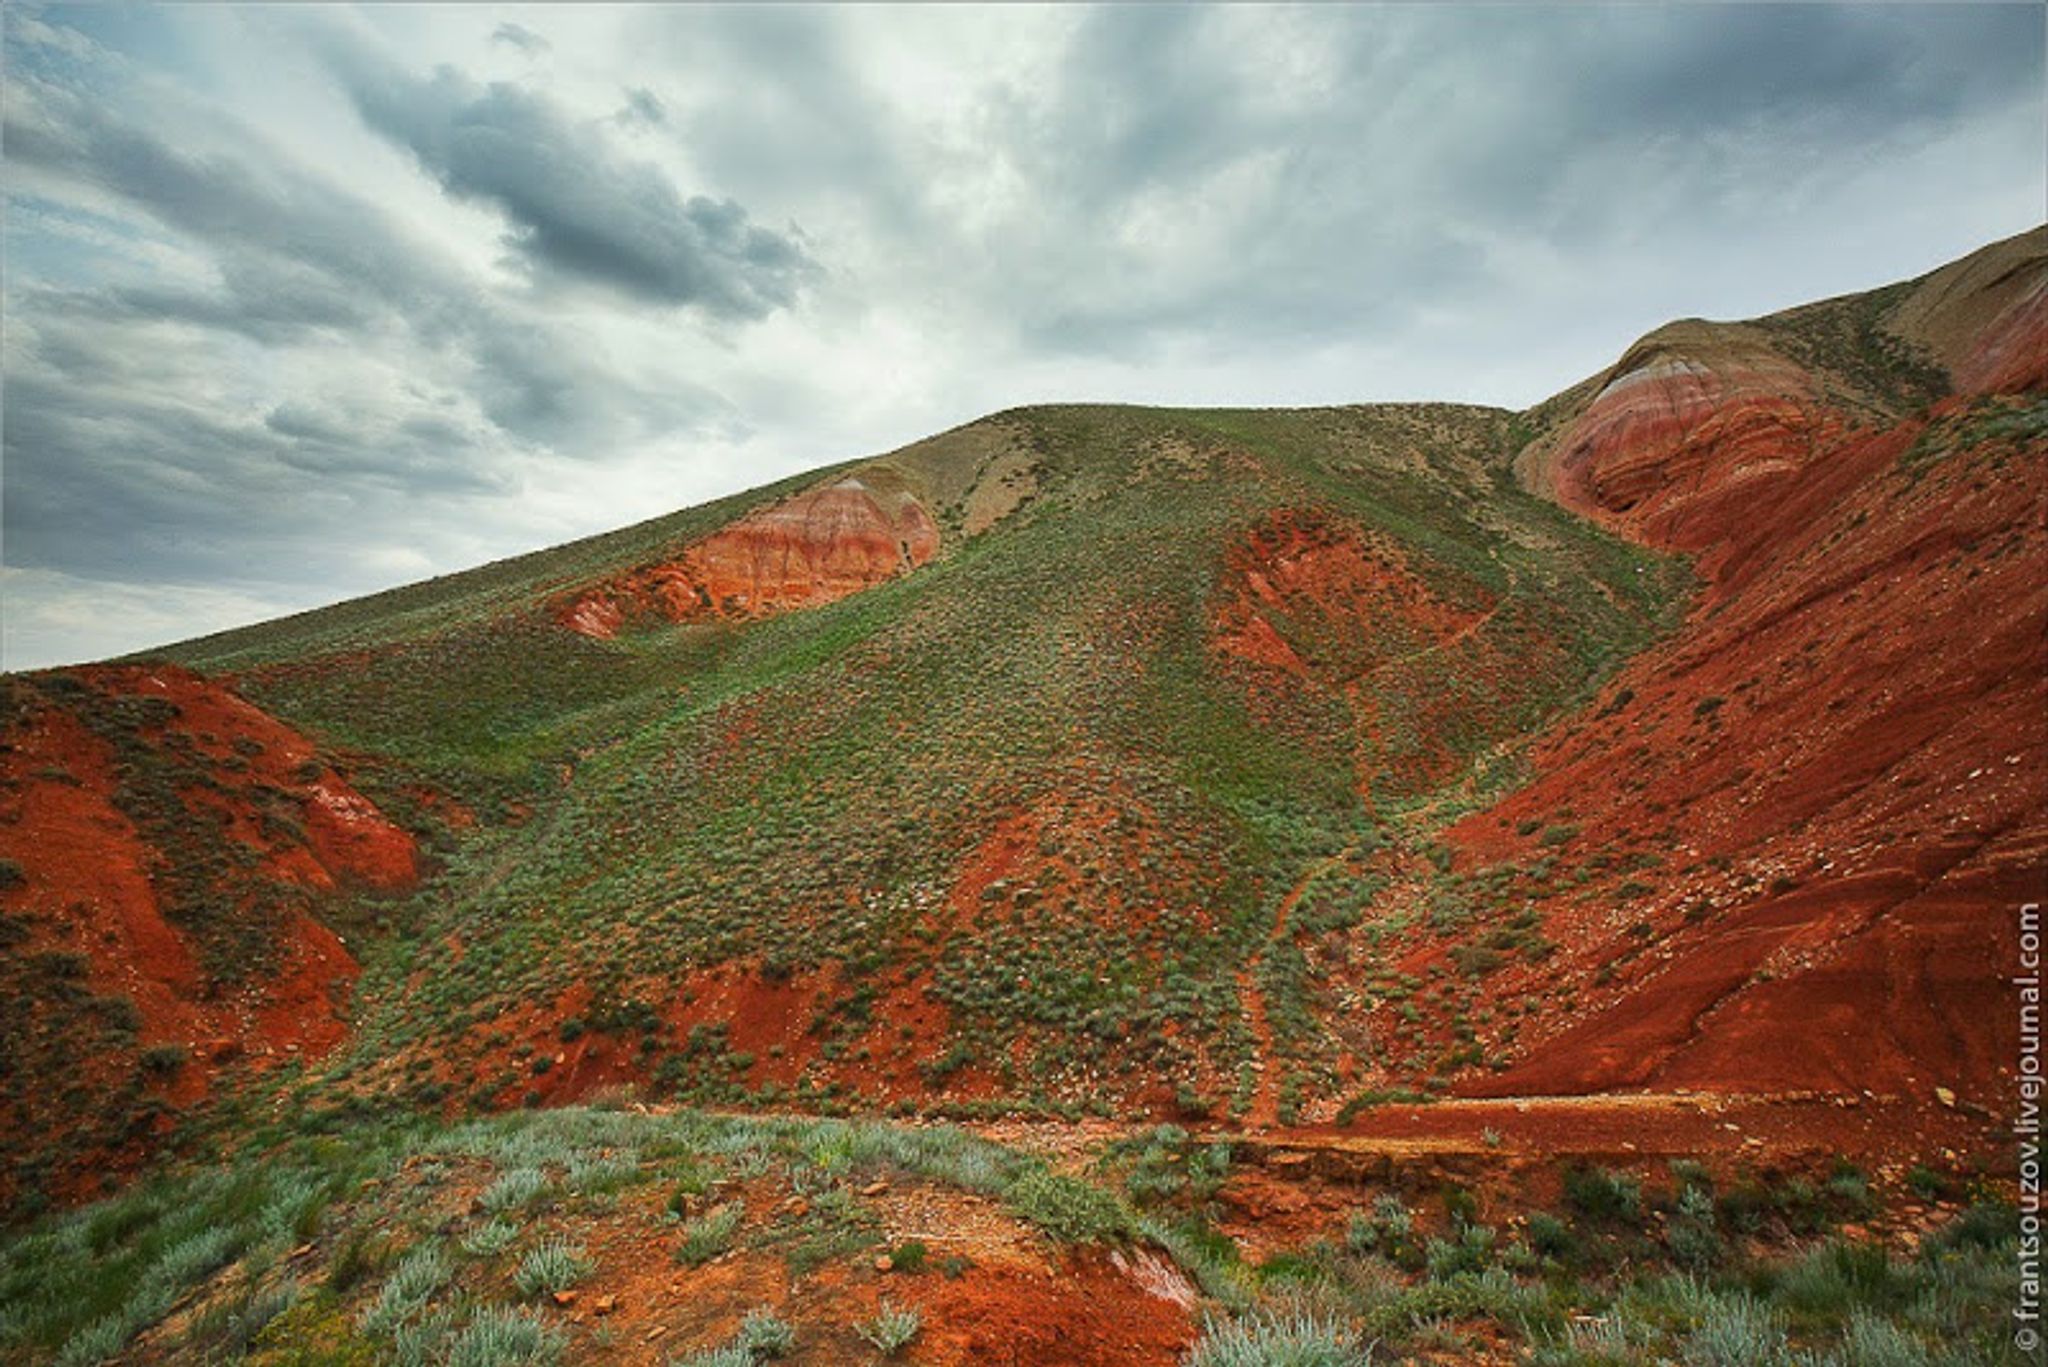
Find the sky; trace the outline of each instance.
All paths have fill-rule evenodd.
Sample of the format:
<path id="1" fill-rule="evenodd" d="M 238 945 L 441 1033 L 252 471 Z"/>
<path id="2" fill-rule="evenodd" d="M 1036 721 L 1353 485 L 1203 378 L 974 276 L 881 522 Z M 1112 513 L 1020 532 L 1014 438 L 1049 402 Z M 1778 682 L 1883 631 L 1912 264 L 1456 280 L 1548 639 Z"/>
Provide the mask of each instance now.
<path id="1" fill-rule="evenodd" d="M 1078 7 L 9 5 L 4 10 L 4 342 L 0 342 L 0 666 L 21 669 L 142 649 L 603 531 L 836 460 L 882 452 L 986 413 L 1036 401 L 1281 405 L 1432 399 L 1525 406 L 1607 366 L 1639 334 L 1675 317 L 1739 318 L 1912 276 L 2048 217 L 2043 5 Z"/>

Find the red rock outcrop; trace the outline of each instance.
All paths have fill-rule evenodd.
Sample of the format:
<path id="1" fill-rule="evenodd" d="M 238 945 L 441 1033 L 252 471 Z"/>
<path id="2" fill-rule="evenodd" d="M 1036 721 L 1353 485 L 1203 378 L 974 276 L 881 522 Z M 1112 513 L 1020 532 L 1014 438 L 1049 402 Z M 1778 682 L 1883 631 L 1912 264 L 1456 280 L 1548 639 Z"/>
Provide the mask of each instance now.
<path id="1" fill-rule="evenodd" d="M 1810 378 L 1796 365 L 1744 328 L 1685 321 L 1659 330 L 1630 350 L 1557 444 L 1557 454 L 1549 469 L 1553 494 L 1566 506 L 1657 545 L 1700 552 L 1718 544 L 1753 504 L 1770 499 L 1772 490 L 1795 479 L 1819 436 L 1839 425 L 1820 406 Z"/>
<path id="2" fill-rule="evenodd" d="M 2043 277 L 2012 301 L 1985 330 L 1953 369 L 1956 387 L 1962 393 L 2005 393 L 2048 388 L 2048 277 Z"/>
<path id="3" fill-rule="evenodd" d="M 610 638 L 631 620 L 652 618 L 674 622 L 719 618 L 754 618 L 780 611 L 822 605 L 874 586 L 927 562 L 939 550 L 939 530 L 921 503 L 894 481 L 870 475 L 850 475 L 742 519 L 686 547 L 675 559 L 639 568 L 578 594 L 561 608 L 559 621 L 585 635 Z"/>

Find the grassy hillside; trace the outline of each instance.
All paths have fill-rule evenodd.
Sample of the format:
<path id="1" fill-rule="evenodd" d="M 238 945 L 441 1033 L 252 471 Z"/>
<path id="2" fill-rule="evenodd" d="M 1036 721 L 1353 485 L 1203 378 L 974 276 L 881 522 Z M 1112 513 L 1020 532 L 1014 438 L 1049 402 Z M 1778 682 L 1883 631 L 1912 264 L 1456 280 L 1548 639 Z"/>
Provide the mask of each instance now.
<path id="1" fill-rule="evenodd" d="M 971 538 L 954 529 L 937 561 L 830 606 L 750 622 L 660 626 L 601 641 L 562 629 L 548 608 L 566 589 L 660 553 L 738 511 L 732 504 L 407 591 L 178 648 L 181 663 L 235 673 L 243 694 L 329 744 L 374 758 L 365 787 L 423 777 L 487 814 L 406 916 L 416 932 L 373 950 L 358 992 L 356 1041 L 339 1066 L 357 1087 L 433 1097 L 475 1071 L 474 1100 L 502 1105 L 561 1086 L 527 1066 L 576 1045 L 564 1077 L 611 1039 L 589 1076 L 651 1078 L 662 1096 L 828 1102 L 1036 1097 L 1043 1105 L 1152 1095 L 1241 1110 L 1252 1101 L 1256 1022 L 1240 978 L 1256 966 L 1303 1087 L 1334 1085 L 1335 1047 L 1305 1026 L 1321 988 L 1263 952 L 1283 898 L 1314 863 L 1403 838 L 1410 812 L 1588 689 L 1665 622 L 1684 574 L 1518 490 L 1508 473 L 1508 414 L 1434 406 L 1287 411 L 1029 410 L 990 420 L 1003 434 L 956 459 L 1010 459 L 1032 490 L 1020 508 Z M 1384 599 L 1323 603 L 1315 576 L 1254 605 L 1302 667 L 1279 670 L 1218 645 L 1250 574 L 1270 586 L 1287 572 L 1259 559 L 1276 519 L 1321 560 L 1388 579 Z M 978 477 L 912 451 L 920 481 L 969 491 Z"/>

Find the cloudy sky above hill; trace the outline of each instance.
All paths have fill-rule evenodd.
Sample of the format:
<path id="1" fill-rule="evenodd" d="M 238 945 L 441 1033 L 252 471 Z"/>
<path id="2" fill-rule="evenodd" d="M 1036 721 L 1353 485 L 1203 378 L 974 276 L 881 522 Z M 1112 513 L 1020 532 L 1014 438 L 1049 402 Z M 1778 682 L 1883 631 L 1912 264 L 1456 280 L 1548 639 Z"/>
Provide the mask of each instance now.
<path id="1" fill-rule="evenodd" d="M 1429 398 L 1525 405 L 1607 364 L 1638 334 L 1675 316 L 1742 317 L 1919 273 L 2044 216 L 2042 6 L 1107 8 L 44 6 L 6 7 L 4 463 L 0 651 L 8 668 L 94 658 L 317 604 L 623 524 L 829 461 L 881 451 L 998 408 L 1053 399 L 1276 405 Z"/>

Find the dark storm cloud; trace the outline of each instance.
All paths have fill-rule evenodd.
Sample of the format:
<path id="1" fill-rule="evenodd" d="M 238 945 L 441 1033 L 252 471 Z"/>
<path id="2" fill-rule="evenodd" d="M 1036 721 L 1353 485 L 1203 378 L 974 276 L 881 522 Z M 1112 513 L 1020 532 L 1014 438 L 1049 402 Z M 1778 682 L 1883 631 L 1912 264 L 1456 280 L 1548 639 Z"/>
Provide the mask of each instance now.
<path id="1" fill-rule="evenodd" d="M 4 378 L 5 530 L 9 564 L 98 578 L 133 575 L 153 581 L 216 582 L 246 568 L 254 542 L 277 545 L 273 577 L 331 575 L 330 556 L 290 551 L 296 539 L 349 509 L 367 525 L 390 524 L 409 501 L 508 494 L 507 457 L 525 445 L 599 458 L 613 445 L 699 426 L 725 412 L 717 397 L 683 383 L 649 391 L 616 373 L 601 349 L 565 323 L 523 316 L 438 259 L 367 201 L 255 152 L 179 147 L 93 91 L 17 69 L 1 132 L 10 166 L 48 186 L 85 188 L 118 200 L 203 254 L 212 278 L 60 288 L 18 282 L 10 287 L 14 355 Z M 255 414 L 237 394 L 238 349 L 253 346 L 280 362 L 297 355 L 384 367 Z M 409 354 L 440 377 L 434 385 L 393 383 Z M 473 417 L 449 416 L 450 405 L 467 405 Z"/>
<path id="2" fill-rule="evenodd" d="M 657 166 L 621 157 L 606 143 L 600 124 L 577 124 L 539 93 L 503 82 L 480 86 L 449 66 L 422 80 L 357 48 L 336 46 L 337 65 L 362 116 L 380 134 L 409 151 L 451 197 L 491 204 L 507 216 L 509 245 L 535 270 L 601 283 L 650 302 L 695 306 L 724 319 L 757 319 L 794 303 L 799 285 L 816 267 L 792 238 L 752 224 L 734 200 L 682 195 Z"/>
<path id="3" fill-rule="evenodd" d="M 1645 204 L 1658 199 L 1684 201 L 1692 212 L 1718 213 L 1733 190 L 1846 170 L 1941 131 L 1975 110 L 2038 101 L 2043 77 L 2040 12 L 2029 6 L 1859 6 L 1818 4 L 1618 8 L 1546 15 L 1510 10 L 1423 17 L 1396 50 L 1428 69 L 1456 75 L 1488 112 L 1480 120 L 1467 117 L 1438 85 L 1443 124 L 1426 145 L 1441 157 L 1439 191 L 1452 207 L 1523 231 L 1556 227 L 1604 235 L 1640 230 Z M 1350 60 L 1369 64 L 1381 51 L 1378 33 L 1366 27 L 1352 33 Z M 1608 192 L 1593 202 L 1580 196 L 1589 173 L 1603 176 Z M 1483 35 L 1487 61 L 1470 57 Z"/>
<path id="4" fill-rule="evenodd" d="M 122 285 L 93 290 L 25 287 L 17 291 L 23 312 L 32 317 L 91 319 L 110 326 L 156 322 L 184 324 L 213 331 L 237 333 L 262 345 L 287 343 L 317 329 L 364 333 L 375 319 L 374 309 L 338 290 L 317 273 L 293 263 L 244 259 L 222 265 L 223 289 L 208 289 L 162 285 Z"/>
<path id="5" fill-rule="evenodd" d="M 942 241 L 947 224 L 928 200 L 940 186 L 927 133 L 888 101 L 887 78 L 871 70 L 849 42 L 852 12 L 774 5 L 649 8 L 641 19 L 650 47 L 727 72 L 751 73 L 715 86 L 712 95 L 670 119 L 678 141 L 722 186 L 755 188 L 776 196 L 799 194 L 854 201 L 865 220 L 903 252 L 921 254 Z M 981 156 L 999 159 L 1010 152 L 994 128 Z"/>
<path id="6" fill-rule="evenodd" d="M 1859 167 L 1945 129 L 1976 109 L 2038 103 L 2043 82 L 2040 8 L 1733 5 L 1583 9 L 1364 7 L 1296 11 L 1305 42 L 1328 63 L 1328 89 L 1311 102 L 1276 99 L 1276 75 L 1232 41 L 1240 15 L 1173 6 L 1113 6 L 1092 10 L 1074 33 L 1050 98 L 1014 100 L 999 112 L 1001 142 L 1070 219 L 1073 242 L 1128 261 L 1126 291 L 1031 289 L 1016 299 L 1021 327 L 1035 345 L 1121 355 L 1173 336 L 1224 340 L 1333 337 L 1392 330 L 1417 309 L 1477 299 L 1512 287 L 1472 237 L 1568 241 L 1575 252 L 1660 230 L 1665 204 L 1712 223 L 1735 195 Z M 1157 264 L 1146 247 L 1120 244 L 1114 230 L 1150 202 L 1235 219 L 1196 274 L 1143 287 Z M 1264 161 L 1259 195 L 1227 208 L 1227 171 Z"/>
<path id="7" fill-rule="evenodd" d="M 280 560 L 267 568 L 273 577 L 319 576 L 322 557 L 309 547 L 286 550 L 325 514 L 390 506 L 409 499 L 506 493 L 510 486 L 495 462 L 489 433 L 451 423 L 421 428 L 403 393 L 362 400 L 309 398 L 259 415 L 230 400 L 212 377 L 213 355 L 156 326 L 109 328 L 99 319 L 71 320 L 44 312 L 35 320 L 35 347 L 7 372 L 0 435 L 6 458 L 5 534 L 10 565 L 54 569 L 87 577 L 134 574 L 156 581 L 203 582 L 234 578 L 247 570 L 252 540 L 276 545 Z"/>
<path id="8" fill-rule="evenodd" d="M 1816 5 L 1678 8 L 1657 16 L 1645 13 L 1609 15 L 1599 26 L 1583 21 L 1584 37 L 1562 49 L 1592 57 L 1574 74 L 1576 103 L 1608 126 L 1674 130 L 1817 117 L 1897 125 L 1951 117 L 1970 108 L 2040 93 L 2042 19 L 2039 5 L 1854 6 Z"/>
<path id="9" fill-rule="evenodd" d="M 93 313 L 106 320 L 182 322 L 240 332 L 266 342 L 315 327 L 353 331 L 374 342 L 379 332 L 396 329 L 468 359 L 485 390 L 537 390 L 552 397 L 539 406 L 499 405 L 509 433 L 538 439 L 617 438 L 620 423 L 641 423 L 640 406 L 589 350 L 554 330 L 523 321 L 411 240 L 374 205 L 285 166 L 182 151 L 88 95 L 20 76 L 3 128 L 9 161 L 101 188 L 198 242 L 214 254 L 220 289 L 121 286 L 95 294 L 44 294 L 39 301 L 58 313 Z M 682 386 L 655 402 L 657 426 L 718 408 L 712 396 Z M 732 219 L 713 205 L 701 216 L 730 232 Z M 519 420 L 528 411 L 546 418 L 529 427 Z"/>
<path id="10" fill-rule="evenodd" d="M 288 167 L 220 155 L 200 156 L 169 145 L 158 133 L 121 115 L 89 90 L 68 88 L 20 72 L 4 125 L 4 146 L 10 162 L 98 188 L 143 210 L 164 226 L 188 235 L 218 253 L 226 301 L 253 313 L 302 312 L 319 321 L 350 313 L 364 295 L 390 305 L 445 293 L 418 263 L 418 254 L 370 204 Z"/>

